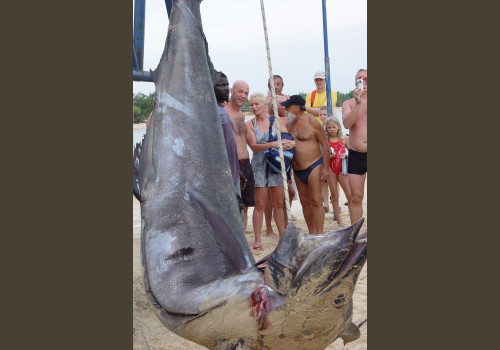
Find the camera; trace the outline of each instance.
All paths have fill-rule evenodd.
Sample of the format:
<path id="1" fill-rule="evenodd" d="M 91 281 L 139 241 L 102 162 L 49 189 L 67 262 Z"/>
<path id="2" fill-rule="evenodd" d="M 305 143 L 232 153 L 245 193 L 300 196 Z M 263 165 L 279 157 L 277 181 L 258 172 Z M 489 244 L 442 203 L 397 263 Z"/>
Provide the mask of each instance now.
<path id="1" fill-rule="evenodd" d="M 361 78 L 357 80 L 356 83 L 357 88 L 362 90 L 364 89 L 364 85 L 363 78 L 362 80 Z"/>

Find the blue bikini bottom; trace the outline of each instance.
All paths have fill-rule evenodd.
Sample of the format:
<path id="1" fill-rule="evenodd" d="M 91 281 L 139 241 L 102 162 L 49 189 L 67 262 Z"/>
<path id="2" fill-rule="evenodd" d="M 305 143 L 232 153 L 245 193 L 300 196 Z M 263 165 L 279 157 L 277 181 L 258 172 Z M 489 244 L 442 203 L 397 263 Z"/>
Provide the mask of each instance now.
<path id="1" fill-rule="evenodd" d="M 307 169 L 301 170 L 295 170 L 294 168 L 294 173 L 301 181 L 302 182 L 306 184 L 308 183 L 308 178 L 313 169 L 319 165 L 323 164 L 323 160 L 321 156 L 315 163 L 314 163 L 309 167 Z"/>

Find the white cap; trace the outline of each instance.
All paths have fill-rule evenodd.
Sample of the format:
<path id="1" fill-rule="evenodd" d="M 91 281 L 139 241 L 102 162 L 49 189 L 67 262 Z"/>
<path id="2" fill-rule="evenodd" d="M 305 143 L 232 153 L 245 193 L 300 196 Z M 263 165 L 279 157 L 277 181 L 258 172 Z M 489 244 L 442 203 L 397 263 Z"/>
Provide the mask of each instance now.
<path id="1" fill-rule="evenodd" d="M 319 78 L 321 79 L 325 79 L 326 74 L 325 73 L 324 71 L 319 71 L 315 73 L 314 78 L 315 79 Z"/>

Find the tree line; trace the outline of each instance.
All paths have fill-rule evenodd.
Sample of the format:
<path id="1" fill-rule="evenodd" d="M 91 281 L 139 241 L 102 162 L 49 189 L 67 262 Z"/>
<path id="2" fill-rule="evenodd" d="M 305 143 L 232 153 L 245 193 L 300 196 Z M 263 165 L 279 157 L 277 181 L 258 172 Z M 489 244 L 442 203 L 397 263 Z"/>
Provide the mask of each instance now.
<path id="1" fill-rule="evenodd" d="M 154 97 L 155 93 L 151 93 L 148 95 L 140 92 L 136 94 L 133 94 L 133 123 L 145 122 L 153 109 L 154 105 Z M 336 107 L 341 107 L 344 101 L 353 98 L 353 92 L 352 90 L 347 93 L 337 92 L 337 98 Z M 248 99 L 242 109 L 250 111 L 250 105 Z M 301 96 L 305 99 L 307 95 L 304 91 L 297 94 Z"/>
<path id="2" fill-rule="evenodd" d="M 133 122 L 136 123 L 141 122 L 145 122 L 153 109 L 154 105 L 154 97 L 155 93 L 154 92 L 147 95 L 143 93 L 139 92 L 139 93 L 133 95 Z"/>
<path id="3" fill-rule="evenodd" d="M 341 107 L 344 102 L 345 101 L 349 99 L 353 98 L 353 90 L 352 90 L 347 93 L 337 92 L 337 100 L 335 108 L 336 107 Z M 308 93 L 302 92 L 301 92 L 297 95 L 299 95 L 305 99 Z"/>

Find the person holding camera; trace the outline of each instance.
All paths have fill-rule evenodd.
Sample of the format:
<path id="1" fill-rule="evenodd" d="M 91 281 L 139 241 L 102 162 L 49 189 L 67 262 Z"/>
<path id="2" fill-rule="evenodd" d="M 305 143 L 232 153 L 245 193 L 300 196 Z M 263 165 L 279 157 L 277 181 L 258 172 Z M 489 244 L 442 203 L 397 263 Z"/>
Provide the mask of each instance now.
<path id="1" fill-rule="evenodd" d="M 353 92 L 354 97 L 344 102 L 342 108 L 342 116 L 344 127 L 349 130 L 349 146 L 348 169 L 348 181 L 351 192 L 351 197 L 349 203 L 349 209 L 351 224 L 356 223 L 363 215 L 363 209 L 362 204 L 364 196 L 364 185 L 366 180 L 367 168 L 367 69 L 359 69 L 355 76 L 356 87 Z"/>

